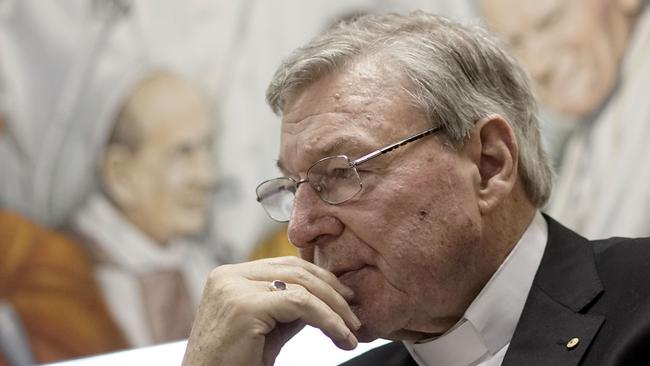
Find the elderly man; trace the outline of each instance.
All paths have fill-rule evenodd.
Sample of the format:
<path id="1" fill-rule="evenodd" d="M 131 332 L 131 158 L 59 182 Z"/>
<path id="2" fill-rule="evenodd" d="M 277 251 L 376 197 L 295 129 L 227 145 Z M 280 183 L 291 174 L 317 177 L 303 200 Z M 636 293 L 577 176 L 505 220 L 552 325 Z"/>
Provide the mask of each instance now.
<path id="1" fill-rule="evenodd" d="M 216 268 L 211 274 L 188 344 L 183 365 L 271 365 L 283 344 L 306 323 L 319 328 L 344 350 L 379 337 L 398 340 L 347 363 L 351 365 L 573 365 L 628 364 L 646 352 L 650 327 L 650 241 L 617 239 L 591 243 L 538 211 L 550 195 L 552 174 L 540 143 L 536 105 L 522 70 L 483 30 L 419 12 L 408 15 L 372 15 L 335 26 L 292 54 L 275 74 L 267 93 L 268 102 L 282 117 L 281 149 L 278 166 L 286 177 L 265 181 L 257 188 L 258 199 L 273 219 L 289 222 L 288 236 L 303 258 L 270 259 Z"/>

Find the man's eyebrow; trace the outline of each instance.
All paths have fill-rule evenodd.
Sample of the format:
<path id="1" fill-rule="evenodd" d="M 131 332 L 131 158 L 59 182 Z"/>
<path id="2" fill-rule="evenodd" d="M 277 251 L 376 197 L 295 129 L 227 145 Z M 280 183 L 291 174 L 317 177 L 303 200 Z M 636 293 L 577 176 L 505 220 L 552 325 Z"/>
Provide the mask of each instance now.
<path id="1" fill-rule="evenodd" d="M 331 142 L 324 144 L 323 148 L 316 148 L 309 151 L 317 152 L 317 155 L 314 160 L 310 162 L 310 165 L 315 163 L 322 158 L 338 155 L 347 154 L 349 158 L 354 159 L 364 155 L 373 149 L 368 146 L 358 141 L 359 140 L 349 136 L 342 136 Z M 289 176 L 291 175 L 289 171 L 279 158 L 276 162 L 277 168 L 281 171 L 284 176 Z"/>
<path id="2" fill-rule="evenodd" d="M 372 149 L 371 147 L 350 136 L 343 136 L 328 144 L 321 150 L 322 158 L 329 156 L 346 154 L 349 158 L 353 159 L 371 151 Z"/>
<path id="3" fill-rule="evenodd" d="M 345 137 L 341 137 L 343 138 L 338 138 L 332 142 L 327 144 L 320 151 L 323 157 L 342 154 L 343 149 L 350 146 L 350 139 Z"/>

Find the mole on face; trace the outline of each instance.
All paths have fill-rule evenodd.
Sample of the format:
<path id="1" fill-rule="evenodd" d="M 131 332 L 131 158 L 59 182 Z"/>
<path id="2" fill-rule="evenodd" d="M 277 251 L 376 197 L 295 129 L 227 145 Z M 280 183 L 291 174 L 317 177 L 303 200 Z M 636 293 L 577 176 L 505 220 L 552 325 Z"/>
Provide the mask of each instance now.
<path id="1" fill-rule="evenodd" d="M 418 213 L 419 219 L 422 220 L 426 219 L 427 215 L 428 217 L 428 212 L 425 210 L 419 210 Z"/>

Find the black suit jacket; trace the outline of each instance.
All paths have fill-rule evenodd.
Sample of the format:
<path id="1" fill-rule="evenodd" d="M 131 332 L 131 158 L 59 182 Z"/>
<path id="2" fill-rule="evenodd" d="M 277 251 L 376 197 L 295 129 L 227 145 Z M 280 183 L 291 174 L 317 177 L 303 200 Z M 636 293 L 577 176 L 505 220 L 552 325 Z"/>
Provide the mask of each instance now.
<path id="1" fill-rule="evenodd" d="M 650 365 L 650 239 L 634 239 L 614 238 L 598 241 L 589 241 L 561 225 L 546 215 L 549 233 L 548 243 L 502 366 L 532 366 Z M 393 342 L 366 353 L 343 364 L 347 366 L 396 366 L 417 365 L 400 342 Z M 571 349 L 566 345 L 574 337 L 580 341 Z"/>

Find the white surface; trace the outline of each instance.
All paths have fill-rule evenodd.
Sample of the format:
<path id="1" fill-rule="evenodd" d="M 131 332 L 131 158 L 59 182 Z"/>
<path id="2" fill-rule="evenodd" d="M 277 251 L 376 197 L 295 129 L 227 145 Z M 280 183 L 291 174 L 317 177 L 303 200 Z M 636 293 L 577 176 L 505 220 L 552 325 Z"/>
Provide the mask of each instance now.
<path id="1" fill-rule="evenodd" d="M 389 342 L 385 340 L 378 340 L 365 344 L 360 344 L 354 351 L 344 351 L 339 349 L 325 336 L 317 329 L 308 326 L 285 345 L 275 362 L 275 366 L 284 366 L 305 365 L 305 360 L 309 360 L 309 366 L 328 366 L 337 365 L 368 350 Z M 119 352 L 87 358 L 50 364 L 52 366 L 110 366 L 119 365 L 123 366 L 138 365 L 177 366 L 181 364 L 187 341 L 181 341 L 172 343 L 155 346 Z"/>
<path id="2" fill-rule="evenodd" d="M 293 366 L 309 364 L 311 366 L 329 366 L 336 365 L 376 347 L 389 342 L 382 339 L 369 343 L 360 343 L 356 349 L 351 351 L 345 351 L 337 348 L 320 330 L 308 326 L 285 345 L 276 360 L 275 366 Z M 309 359 L 308 363 L 304 362 Z"/>
<path id="3" fill-rule="evenodd" d="M 106 366 L 121 365 L 125 366 L 136 365 L 154 365 L 163 366 L 180 365 L 182 360 L 186 344 L 186 340 L 172 343 L 143 348 L 136 349 L 106 354 L 98 356 L 62 362 L 48 365 L 65 366 Z"/>

